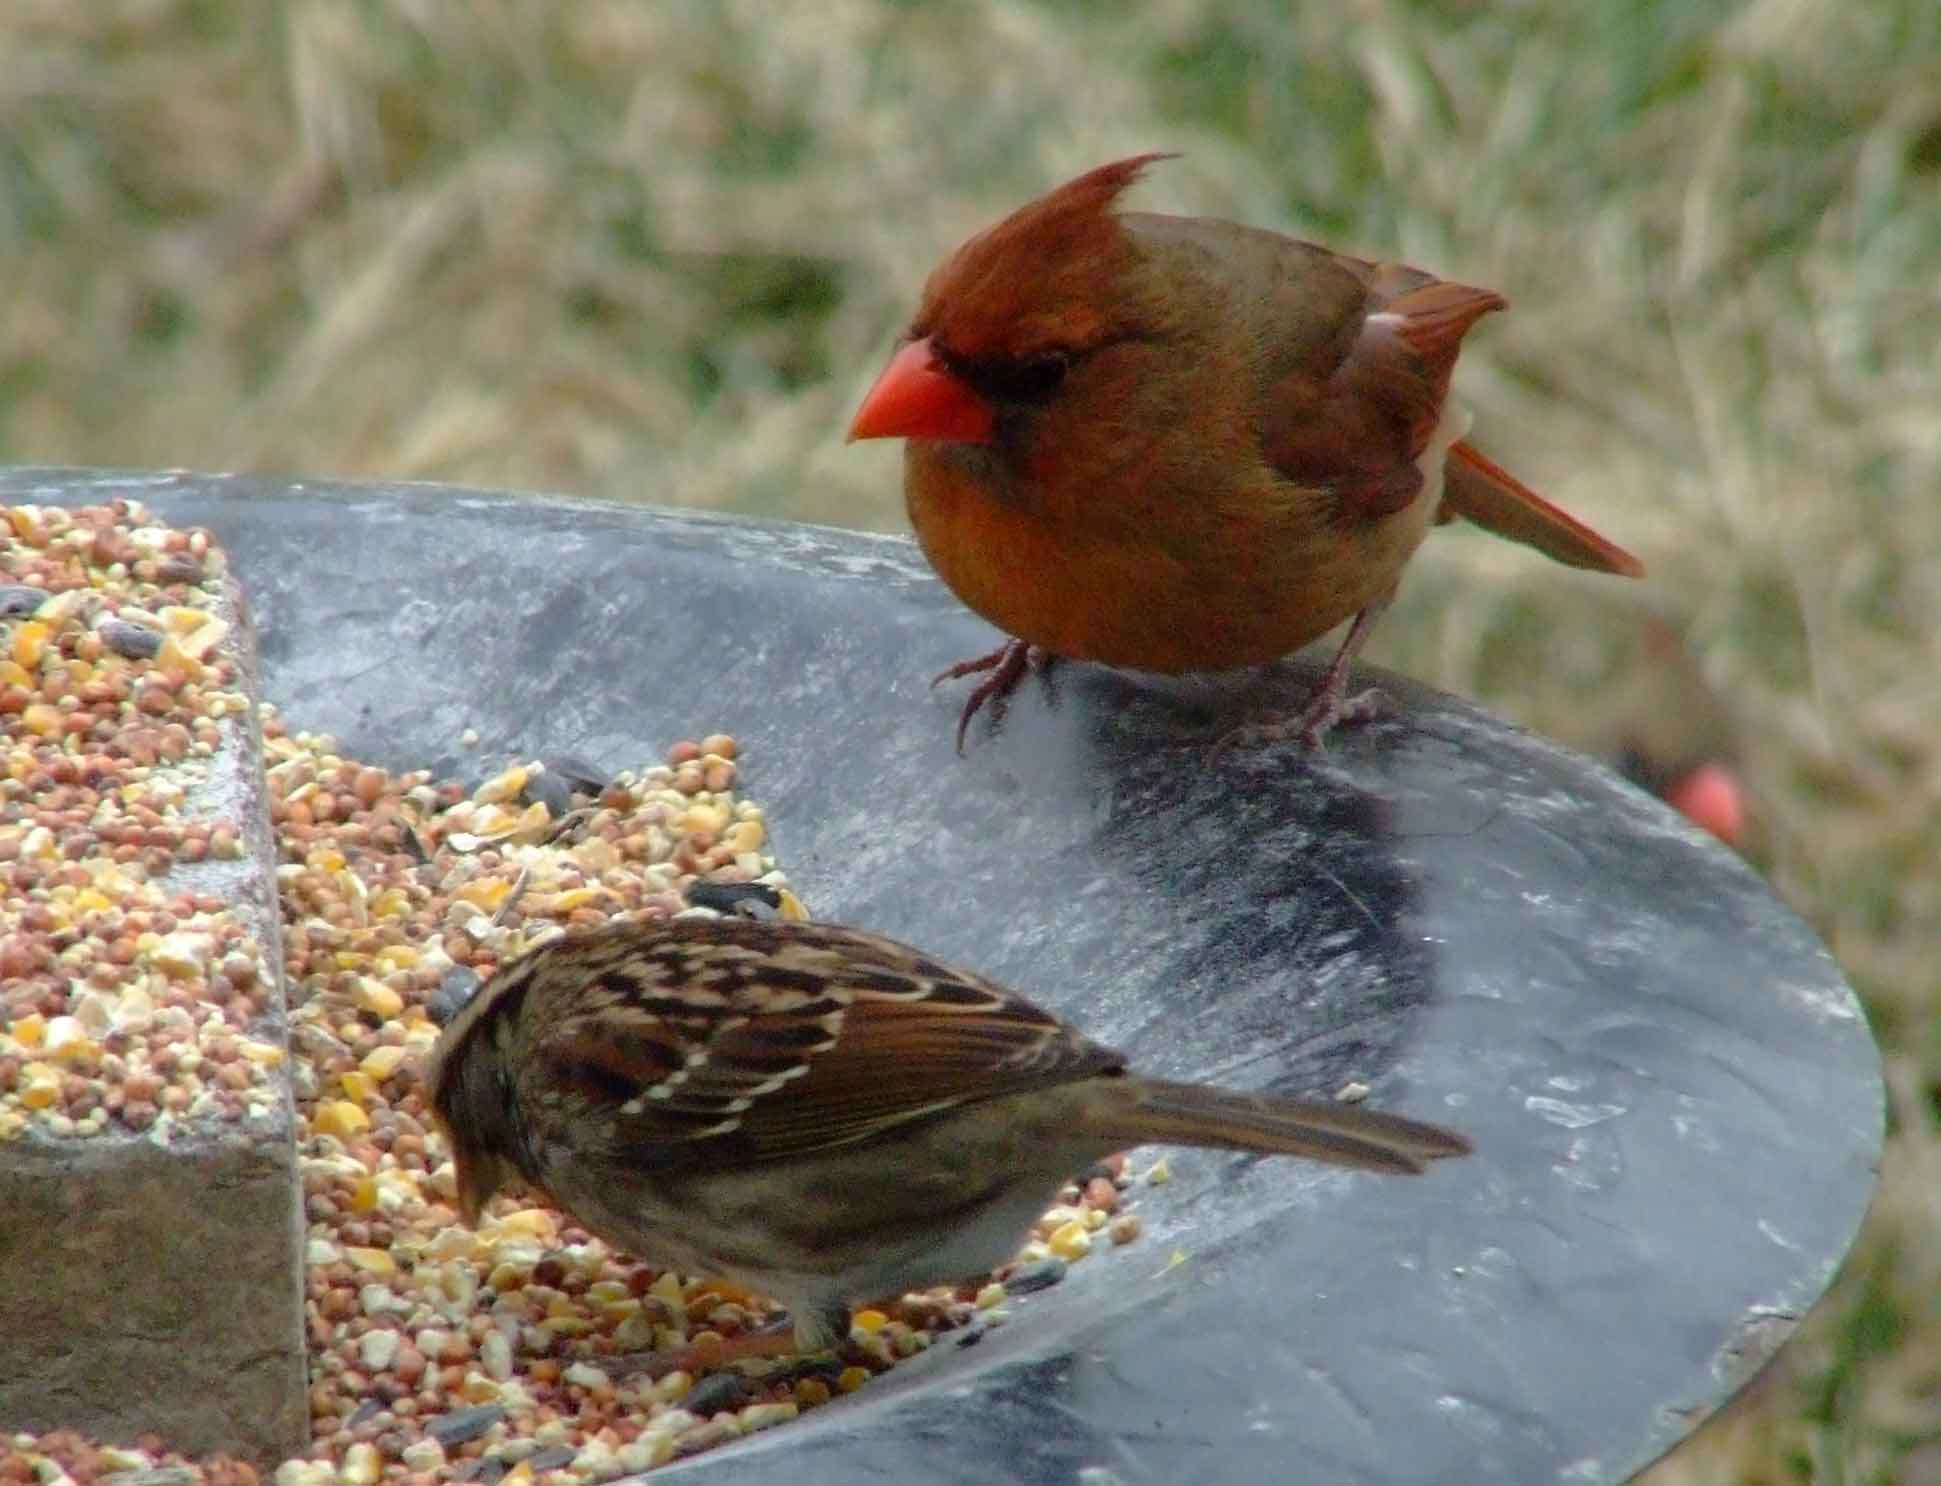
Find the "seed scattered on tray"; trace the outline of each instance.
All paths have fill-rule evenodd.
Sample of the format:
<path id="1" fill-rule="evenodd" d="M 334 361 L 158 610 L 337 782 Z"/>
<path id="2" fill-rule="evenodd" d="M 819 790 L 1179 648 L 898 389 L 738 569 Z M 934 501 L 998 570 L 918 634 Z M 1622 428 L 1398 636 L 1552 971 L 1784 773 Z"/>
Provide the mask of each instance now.
<path id="1" fill-rule="evenodd" d="M 650 1467 L 816 1408 L 1006 1299 L 1005 1285 L 905 1296 L 891 1309 L 858 1312 L 847 1352 L 826 1376 L 805 1375 L 792 1359 L 654 1379 L 629 1373 L 624 1354 L 707 1345 L 768 1322 L 766 1302 L 719 1281 L 666 1274 L 624 1259 L 550 1209 L 501 1198 L 477 1233 L 456 1223 L 452 1169 L 410 1071 L 435 1038 L 436 1024 L 506 958 L 564 928 L 624 913 L 803 912 L 770 854 L 762 811 L 735 793 L 738 747 L 724 735 L 674 745 L 664 763 L 599 782 L 574 778 L 562 814 L 533 806 L 543 766 L 518 764 L 464 793 L 420 774 L 394 776 L 341 760 L 327 740 L 287 734 L 273 713 L 265 719 L 301 1101 L 307 1124 L 306 1198 L 310 1225 L 314 1424 L 319 1461 L 371 1443 L 388 1462 L 412 1447 L 434 1480 L 530 1462 L 526 1441 L 576 1449 L 568 1471 L 579 1480 Z M 1040 1232 L 1081 1231 L 1080 1255 L 1120 1201 L 1125 1162 L 1115 1157 L 1065 1188 Z M 1022 1254 L 1040 1289 L 1062 1277 L 1066 1261 L 1035 1239 Z M 373 1391 L 388 1407 L 359 1416 Z"/>
<path id="2" fill-rule="evenodd" d="M 262 1074 L 285 1057 L 280 1035 L 262 1023 L 270 1001 L 270 971 L 247 920 L 225 901 L 220 863 L 241 861 L 245 849 L 223 791 L 209 789 L 211 762 L 246 721 L 228 640 L 234 619 L 222 594 L 227 562 L 206 533 L 162 527 L 136 502 L 76 510 L 23 506 L 0 512 L 0 715 L 6 751 L 0 773 L 0 1141 L 142 1131 L 165 1144 L 183 1120 L 247 1121 L 267 1116 L 278 1093 Z"/>
<path id="3" fill-rule="evenodd" d="M 714 912 L 806 916 L 776 865 L 762 809 L 739 793 L 739 747 L 723 733 L 674 744 L 661 762 L 609 776 L 573 759 L 520 761 L 468 786 L 348 758 L 329 737 L 291 731 L 267 705 L 259 711 L 289 1000 L 287 1068 L 296 1094 L 306 1239 L 311 1450 L 273 1471 L 276 1486 L 606 1479 L 685 1457 L 823 1406 L 948 1334 L 1000 1322 L 1014 1298 L 1057 1284 L 1103 1231 L 1122 1244 L 1138 1227 L 1120 1208 L 1131 1178 L 1117 1157 L 1065 1187 L 1013 1264 L 980 1286 L 907 1295 L 859 1313 L 840 1357 L 756 1361 L 653 1378 L 626 1366 L 626 1354 L 684 1348 L 696 1354 L 772 1319 L 768 1302 L 720 1281 L 661 1272 L 618 1254 L 536 1199 L 498 1199 L 475 1231 L 456 1218 L 453 1166 L 423 1104 L 416 1069 L 445 1019 L 501 962 L 550 936 L 617 916 Z M 198 808 L 209 765 L 247 722 L 220 597 L 227 563 L 206 534 L 164 528 L 134 502 L 92 510 L 14 507 L 0 517 L 0 717 L 7 744 L 0 803 L 0 1138 L 70 1138 L 120 1129 L 163 1140 L 184 1121 L 248 1119 L 275 1086 L 262 1076 L 287 1053 L 264 1019 L 272 979 L 259 947 L 220 896 L 179 886 L 200 862 L 243 858 L 242 825 Z M 228 1458 L 185 1459 L 157 1439 L 102 1447 L 65 1432 L 0 1437 L 0 1462 L 36 1481 L 85 1483 L 129 1472 L 166 1472 L 183 1486 L 256 1482 L 254 1467 Z"/>

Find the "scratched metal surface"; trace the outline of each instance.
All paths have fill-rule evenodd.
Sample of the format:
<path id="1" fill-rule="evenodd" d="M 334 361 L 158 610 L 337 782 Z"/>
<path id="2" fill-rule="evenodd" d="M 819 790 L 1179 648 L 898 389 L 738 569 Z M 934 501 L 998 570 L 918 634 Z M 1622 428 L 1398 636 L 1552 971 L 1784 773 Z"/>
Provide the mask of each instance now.
<path id="1" fill-rule="evenodd" d="M 1230 720 L 1310 684 L 1311 666 L 1200 687 L 1068 667 L 1053 700 L 1028 687 L 1001 735 L 952 754 L 956 694 L 929 692 L 928 676 L 995 638 L 938 587 L 909 542 L 812 528 L 421 486 L 294 485 L 213 477 L 0 470 L 0 500 L 78 503 L 127 495 L 221 536 L 242 576 L 259 630 L 265 689 L 298 727 L 334 732 L 356 756 L 477 776 L 511 758 L 572 753 L 613 768 L 643 761 L 680 735 L 732 731 L 787 870 L 818 915 L 893 933 L 1022 988 L 1157 1071 L 1322 1094 L 1359 1078 L 1377 1103 L 1461 1127 L 1478 1152 L 1415 1181 L 1381 1180 L 1205 1153 L 1175 1153 L 1173 1183 L 1138 1194 L 1147 1236 L 1082 1264 L 971 1348 L 947 1344 L 804 1421 L 655 1474 L 656 1480 L 807 1486 L 875 1481 L 1242 1485 L 1298 1473 L 1313 1482 L 1621 1481 L 1677 1442 L 1762 1362 L 1827 1286 L 1875 1185 L 1883 1108 L 1876 1051 L 1852 994 L 1815 936 L 1739 861 L 1604 769 L 1400 678 L 1384 678 L 1385 719 L 1341 736 L 1320 763 L 1272 752 L 1213 767 L 1205 744 Z"/>

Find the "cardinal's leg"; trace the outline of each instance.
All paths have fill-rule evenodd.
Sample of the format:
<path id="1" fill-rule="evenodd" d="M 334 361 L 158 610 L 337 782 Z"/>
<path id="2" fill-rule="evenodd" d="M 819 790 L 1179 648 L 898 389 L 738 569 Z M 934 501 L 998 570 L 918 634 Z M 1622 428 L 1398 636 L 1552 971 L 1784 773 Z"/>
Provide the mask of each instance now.
<path id="1" fill-rule="evenodd" d="M 933 678 L 932 685 L 974 674 L 990 672 L 967 696 L 959 721 L 956 737 L 957 752 L 963 755 L 968 727 L 979 710 L 990 703 L 993 729 L 1001 724 L 1009 699 L 1029 672 L 1047 678 L 1058 656 L 1039 647 L 1014 638 L 988 654 L 957 663 Z"/>
<path id="2" fill-rule="evenodd" d="M 1307 706 L 1298 713 L 1274 715 L 1235 727 L 1216 741 L 1214 752 L 1216 759 L 1234 747 L 1262 745 L 1292 739 L 1311 752 L 1319 750 L 1327 733 L 1337 725 L 1367 720 L 1379 709 L 1380 693 L 1372 688 L 1351 697 L 1347 695 L 1348 676 L 1353 663 L 1376 622 L 1392 601 L 1393 593 L 1368 605 L 1358 613 Z"/>

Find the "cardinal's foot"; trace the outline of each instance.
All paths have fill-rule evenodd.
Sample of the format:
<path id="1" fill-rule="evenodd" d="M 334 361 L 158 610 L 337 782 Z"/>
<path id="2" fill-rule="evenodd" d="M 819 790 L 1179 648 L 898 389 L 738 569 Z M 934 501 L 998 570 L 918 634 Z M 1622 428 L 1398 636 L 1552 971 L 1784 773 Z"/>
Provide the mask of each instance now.
<path id="1" fill-rule="evenodd" d="M 1342 694 L 1343 688 L 1323 685 L 1307 707 L 1297 713 L 1274 714 L 1239 725 L 1221 736 L 1214 745 L 1213 756 L 1217 762 L 1235 749 L 1261 747 L 1292 740 L 1309 753 L 1322 751 L 1325 738 L 1335 727 L 1368 721 L 1380 713 L 1381 692 L 1371 688 L 1350 698 Z"/>
<path id="2" fill-rule="evenodd" d="M 932 678 L 933 687 L 945 681 L 986 672 L 990 673 L 966 697 L 957 728 L 956 747 L 960 755 L 964 754 L 967 730 L 976 714 L 989 703 L 993 730 L 1001 724 L 1011 696 L 1030 672 L 1047 679 L 1057 658 L 1053 653 L 1021 640 L 1010 640 L 990 653 L 957 663 Z"/>

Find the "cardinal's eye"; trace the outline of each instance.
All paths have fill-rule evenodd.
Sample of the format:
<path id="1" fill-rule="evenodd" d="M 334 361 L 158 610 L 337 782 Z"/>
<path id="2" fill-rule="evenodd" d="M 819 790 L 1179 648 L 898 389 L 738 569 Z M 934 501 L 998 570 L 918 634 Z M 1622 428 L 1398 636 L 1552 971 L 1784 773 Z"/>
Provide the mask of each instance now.
<path id="1" fill-rule="evenodd" d="M 1069 368 L 1070 359 L 1061 353 L 1037 357 L 995 370 L 993 391 L 1000 400 L 1028 403 L 1042 402 L 1050 397 L 1060 386 Z"/>
<path id="2" fill-rule="evenodd" d="M 1043 403 L 1057 391 L 1070 367 L 1071 358 L 1063 353 L 1050 353 L 1021 360 L 962 362 L 946 364 L 980 395 L 995 404 L 1030 405 Z"/>

